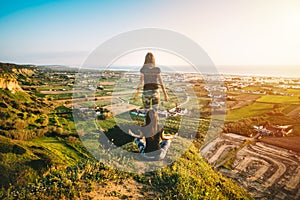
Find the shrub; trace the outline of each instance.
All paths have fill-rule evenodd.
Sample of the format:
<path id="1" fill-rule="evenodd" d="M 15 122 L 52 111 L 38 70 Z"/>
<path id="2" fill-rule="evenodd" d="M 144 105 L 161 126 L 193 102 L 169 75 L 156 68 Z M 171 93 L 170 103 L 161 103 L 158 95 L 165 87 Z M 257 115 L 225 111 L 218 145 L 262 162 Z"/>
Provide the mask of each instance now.
<path id="1" fill-rule="evenodd" d="M 0 107 L 3 108 L 8 108 L 8 107 L 5 103 L 1 102 L 0 103 Z"/>

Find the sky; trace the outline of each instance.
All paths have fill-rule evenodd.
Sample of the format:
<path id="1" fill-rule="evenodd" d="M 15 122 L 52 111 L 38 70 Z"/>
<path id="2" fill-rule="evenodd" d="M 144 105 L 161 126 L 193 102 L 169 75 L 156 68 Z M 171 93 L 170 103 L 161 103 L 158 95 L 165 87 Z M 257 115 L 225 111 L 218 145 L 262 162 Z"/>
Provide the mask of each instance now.
<path id="1" fill-rule="evenodd" d="M 89 1 L 73 0 L 34 0 L 30 1 L 14 0 L 2 0 L 0 8 L 0 62 L 43 64 L 53 64 L 79 66 L 86 60 L 89 54 L 104 42 L 121 33 L 132 30 L 151 27 L 171 30 L 184 35 L 200 45 L 216 65 L 223 69 L 227 66 L 240 66 L 239 70 L 250 70 L 250 66 L 256 66 L 259 70 L 263 65 L 267 72 L 273 70 L 284 71 L 288 74 L 294 75 L 300 71 L 296 68 L 300 63 L 300 0 L 190 0 L 186 1 L 176 0 L 166 0 L 162 1 L 156 0 L 146 1 L 132 0 Z M 129 55 L 116 62 L 120 65 L 139 65 L 143 63 L 144 52 Z M 173 55 L 160 54 L 158 51 L 156 61 L 163 65 L 182 65 L 186 62 L 179 59 L 170 59 Z"/>

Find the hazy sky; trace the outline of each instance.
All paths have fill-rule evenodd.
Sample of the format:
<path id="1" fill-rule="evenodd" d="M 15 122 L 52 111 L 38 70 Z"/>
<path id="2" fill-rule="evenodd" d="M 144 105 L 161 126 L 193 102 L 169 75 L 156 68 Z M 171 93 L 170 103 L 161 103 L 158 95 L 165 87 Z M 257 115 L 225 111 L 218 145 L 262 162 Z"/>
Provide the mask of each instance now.
<path id="1" fill-rule="evenodd" d="M 22 63 L 79 65 L 84 62 L 89 53 L 103 42 L 112 37 L 123 32 L 141 28 L 152 27 L 169 29 L 183 34 L 198 43 L 207 53 L 216 65 L 274 65 L 283 66 L 300 64 L 300 0 L 211 0 L 179 1 L 170 0 L 160 1 L 156 0 L 146 1 L 133 0 L 89 1 L 78 0 L 62 1 L 52 1 L 40 0 L 26 1 L 2 0 L 0 8 L 0 61 Z M 160 57 L 162 63 L 168 63 L 167 57 Z"/>

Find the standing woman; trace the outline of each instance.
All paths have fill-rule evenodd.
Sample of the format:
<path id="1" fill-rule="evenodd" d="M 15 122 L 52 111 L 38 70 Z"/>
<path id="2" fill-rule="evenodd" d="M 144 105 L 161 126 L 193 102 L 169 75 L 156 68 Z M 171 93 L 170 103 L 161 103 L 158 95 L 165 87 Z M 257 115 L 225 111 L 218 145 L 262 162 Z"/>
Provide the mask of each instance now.
<path id="1" fill-rule="evenodd" d="M 165 101 L 168 101 L 169 99 L 164 86 L 161 75 L 161 71 L 159 67 L 155 67 L 155 59 L 152 53 L 148 52 L 146 56 L 144 64 L 140 71 L 141 73 L 140 82 L 137 89 L 137 92 L 135 96 L 135 100 L 137 100 L 142 85 L 144 82 L 142 99 L 143 103 L 145 109 L 150 109 L 152 105 L 152 108 L 157 109 L 160 101 L 159 86 L 160 85 L 163 92 L 164 93 Z"/>

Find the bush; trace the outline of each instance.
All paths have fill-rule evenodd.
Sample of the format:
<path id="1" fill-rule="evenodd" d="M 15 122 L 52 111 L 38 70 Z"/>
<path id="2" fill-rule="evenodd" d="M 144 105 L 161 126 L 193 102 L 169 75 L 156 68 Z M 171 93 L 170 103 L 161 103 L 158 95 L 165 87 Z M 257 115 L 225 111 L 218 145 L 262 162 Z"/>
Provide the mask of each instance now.
<path id="1" fill-rule="evenodd" d="M 67 143 L 72 144 L 76 144 L 81 141 L 76 137 L 72 136 L 69 136 L 65 139 Z"/>
<path id="2" fill-rule="evenodd" d="M 5 103 L 1 102 L 0 103 L 0 107 L 3 108 L 8 108 L 8 107 Z"/>
<path id="3" fill-rule="evenodd" d="M 61 136 L 64 132 L 62 128 L 60 127 L 53 126 L 49 126 L 47 132 L 46 131 L 45 136 L 50 137 Z"/>

